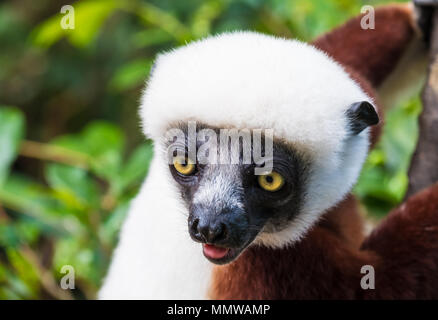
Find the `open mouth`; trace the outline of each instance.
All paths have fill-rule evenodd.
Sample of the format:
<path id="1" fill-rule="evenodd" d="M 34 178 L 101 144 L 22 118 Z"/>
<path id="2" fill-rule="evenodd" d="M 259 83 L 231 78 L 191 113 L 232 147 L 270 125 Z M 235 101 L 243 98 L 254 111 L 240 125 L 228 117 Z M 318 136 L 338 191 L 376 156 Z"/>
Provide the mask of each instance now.
<path id="1" fill-rule="evenodd" d="M 226 264 L 232 261 L 237 258 L 237 257 L 243 250 L 244 249 L 236 248 L 230 248 L 220 247 L 215 245 L 209 244 L 204 243 L 203 245 L 202 243 L 203 252 L 204 256 L 211 262 L 220 265 Z"/>

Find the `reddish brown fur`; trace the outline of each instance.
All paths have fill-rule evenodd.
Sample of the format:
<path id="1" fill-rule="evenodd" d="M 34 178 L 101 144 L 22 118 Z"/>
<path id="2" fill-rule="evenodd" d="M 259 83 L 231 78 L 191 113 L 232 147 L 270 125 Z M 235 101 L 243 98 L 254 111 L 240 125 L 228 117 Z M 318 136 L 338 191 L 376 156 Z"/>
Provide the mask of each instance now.
<path id="1" fill-rule="evenodd" d="M 313 44 L 327 53 L 343 65 L 349 67 L 357 72 L 369 81 L 374 87 L 378 87 L 382 82 L 393 70 L 414 36 L 414 26 L 411 9 L 405 5 L 391 5 L 379 8 L 375 12 L 375 29 L 362 29 L 360 23 L 363 15 L 352 19 L 342 26 L 327 34 L 315 40 Z"/>
<path id="2" fill-rule="evenodd" d="M 272 249 L 264 247 L 250 247 L 235 261 L 229 265 L 215 267 L 210 295 L 215 299 L 349 299 L 438 298 L 438 183 L 411 198 L 399 208 L 393 211 L 383 223 L 364 241 L 362 230 L 363 223 L 358 212 L 357 202 L 352 195 L 325 214 L 319 223 L 299 242 L 285 249 Z M 361 30 L 360 17 L 351 20 L 339 28 L 315 41 L 314 45 L 325 51 L 341 64 L 369 95 L 377 100 L 374 87 L 379 86 L 393 69 L 414 36 L 411 11 L 404 5 L 394 5 L 376 9 L 376 30 Z M 361 267 L 368 264 L 374 266 L 376 274 L 376 290 L 364 290 L 360 287 Z M 372 144 L 378 139 L 381 126 L 376 126 L 372 132 Z"/>
<path id="3" fill-rule="evenodd" d="M 381 226 L 376 229 L 365 241 L 360 251 L 335 229 L 322 224 L 313 228 L 304 240 L 286 249 L 271 249 L 263 247 L 252 247 L 245 251 L 239 259 L 229 265 L 215 268 L 214 281 L 212 289 L 212 297 L 218 299 L 396 299 L 421 299 L 438 298 L 438 183 L 411 198 L 399 208 L 393 211 Z M 376 280 L 374 290 L 363 290 L 360 285 L 360 280 L 363 275 L 360 271 L 363 265 L 372 265 L 375 269 Z"/>

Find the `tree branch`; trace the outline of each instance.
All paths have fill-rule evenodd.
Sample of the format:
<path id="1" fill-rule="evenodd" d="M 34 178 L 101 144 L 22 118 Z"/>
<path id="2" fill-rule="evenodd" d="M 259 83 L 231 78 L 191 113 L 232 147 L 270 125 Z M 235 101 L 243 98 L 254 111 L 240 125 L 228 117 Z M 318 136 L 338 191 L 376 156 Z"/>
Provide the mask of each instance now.
<path id="1" fill-rule="evenodd" d="M 58 162 L 70 165 L 84 168 L 88 168 L 90 160 L 88 155 L 65 148 L 53 145 L 30 141 L 26 140 L 22 142 L 19 153 L 20 157 L 21 156 L 43 160 Z"/>
<path id="2" fill-rule="evenodd" d="M 406 198 L 426 187 L 430 186 L 438 181 L 438 9 L 429 7 L 430 10 L 434 10 L 432 27 L 430 53 L 430 62 L 427 81 L 422 96 L 423 106 L 423 110 L 419 118 L 419 137 L 417 147 L 412 159 L 409 171 L 409 184 Z"/>

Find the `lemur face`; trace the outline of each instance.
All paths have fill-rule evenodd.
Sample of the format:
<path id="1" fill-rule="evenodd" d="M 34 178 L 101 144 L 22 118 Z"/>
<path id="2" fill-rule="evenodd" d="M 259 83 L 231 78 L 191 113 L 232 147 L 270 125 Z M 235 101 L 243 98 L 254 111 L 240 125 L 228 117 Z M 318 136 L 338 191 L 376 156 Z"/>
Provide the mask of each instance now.
<path id="1" fill-rule="evenodd" d="M 255 170 L 262 164 L 255 159 L 230 163 L 199 163 L 184 153 L 199 141 L 187 139 L 187 131 L 180 147 L 182 154 L 176 162 L 166 160 L 165 179 L 170 178 L 169 188 L 172 193 L 163 193 L 161 201 L 178 200 L 177 208 L 188 213 L 189 234 L 195 240 L 203 243 L 204 255 L 216 264 L 231 262 L 250 244 L 278 247 L 289 245 L 303 237 L 325 212 L 343 199 L 355 184 L 367 154 L 369 142 L 367 127 L 379 122 L 372 100 L 341 66 L 316 48 L 299 42 L 246 32 L 238 32 L 200 40 L 159 56 L 142 99 L 141 117 L 145 134 L 155 141 L 158 151 L 166 147 L 162 142 L 167 130 L 176 123 L 185 127 L 192 120 L 217 133 L 221 128 L 273 130 L 272 157 L 272 174 L 256 175 Z M 175 183 L 179 189 L 179 193 L 174 192 Z M 219 156 L 224 151 L 219 147 Z"/>
<path id="2" fill-rule="evenodd" d="M 305 156 L 284 141 L 276 140 L 269 144 L 265 143 L 268 138 L 263 135 L 260 142 L 261 156 L 266 157 L 263 163 L 254 160 L 253 156 L 246 162 L 243 153 L 256 149 L 256 139 L 250 139 L 249 144 L 243 143 L 243 138 L 234 141 L 238 143 L 238 149 L 233 149 L 233 140 L 226 141 L 226 149 L 216 148 L 207 151 L 217 153 L 217 157 L 209 157 L 214 161 L 203 161 L 199 163 L 199 157 L 189 160 L 188 144 L 196 145 L 196 155 L 202 148 L 202 144 L 206 140 L 197 138 L 199 131 L 207 128 L 216 134 L 208 139 L 217 139 L 214 145 L 220 145 L 221 133 L 219 129 L 201 125 L 196 132 L 196 138 L 187 134 L 186 126 L 180 123 L 179 127 L 184 134 L 185 141 L 176 145 L 185 160 L 180 162 L 175 151 L 169 167 L 172 176 L 179 187 L 181 196 L 188 210 L 188 230 L 192 239 L 203 244 L 203 252 L 206 258 L 217 264 L 224 264 L 233 260 L 262 233 L 273 233 L 283 229 L 294 219 L 299 216 L 306 183 L 308 164 Z M 233 164 L 230 155 L 225 162 L 219 161 L 224 152 L 229 155 L 238 151 L 237 161 Z M 271 162 L 268 169 L 266 165 L 267 161 Z M 252 132 L 248 131 L 250 138 Z M 267 147 L 272 150 L 267 152 Z"/>

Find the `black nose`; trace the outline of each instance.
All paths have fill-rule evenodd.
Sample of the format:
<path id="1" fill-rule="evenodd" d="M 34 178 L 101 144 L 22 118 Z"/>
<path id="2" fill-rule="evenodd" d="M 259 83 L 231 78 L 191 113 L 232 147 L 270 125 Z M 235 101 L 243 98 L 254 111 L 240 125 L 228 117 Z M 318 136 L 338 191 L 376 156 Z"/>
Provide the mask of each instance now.
<path id="1" fill-rule="evenodd" d="M 196 240 L 202 242 L 213 244 L 222 242 L 226 240 L 227 234 L 227 228 L 226 224 L 217 219 L 206 217 L 197 217 L 190 220 L 189 223 L 189 230 L 192 237 Z"/>

